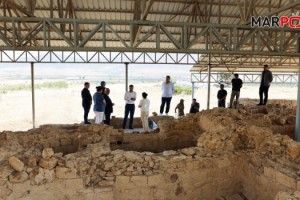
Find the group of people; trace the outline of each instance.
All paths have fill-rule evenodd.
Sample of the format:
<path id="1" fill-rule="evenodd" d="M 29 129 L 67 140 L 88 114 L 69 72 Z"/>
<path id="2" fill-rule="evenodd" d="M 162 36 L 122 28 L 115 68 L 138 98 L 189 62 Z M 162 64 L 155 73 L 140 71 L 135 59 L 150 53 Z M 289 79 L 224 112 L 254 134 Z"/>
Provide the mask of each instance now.
<path id="1" fill-rule="evenodd" d="M 259 90 L 259 95 L 260 101 L 257 105 L 259 106 L 264 105 L 266 105 L 268 100 L 268 93 L 270 85 L 273 80 L 273 76 L 271 71 L 269 70 L 269 66 L 266 64 L 264 64 L 264 69 L 262 73 L 261 74 L 261 80 Z M 231 98 L 230 99 L 229 108 L 237 108 L 237 107 L 239 103 L 240 91 L 243 85 L 243 81 L 239 78 L 239 74 L 234 74 L 234 78 L 231 80 L 232 86 Z M 226 102 L 227 92 L 224 88 L 224 84 L 220 84 L 220 90 L 219 90 L 217 95 L 218 101 L 218 107 L 225 107 Z M 236 98 L 235 103 L 234 102 L 234 98 L 235 100 Z"/>
<path id="2" fill-rule="evenodd" d="M 96 91 L 92 98 L 89 91 L 90 83 L 86 82 L 81 93 L 82 99 L 82 105 L 84 109 L 84 124 L 91 124 L 88 120 L 88 115 L 92 104 L 92 100 L 94 101 L 95 123 L 97 124 L 104 123 L 110 125 L 110 117 L 113 112 L 113 108 L 114 104 L 109 97 L 110 89 L 105 87 L 107 82 L 102 81 L 100 86 L 96 86 Z M 135 109 L 135 103 L 137 96 L 133 85 L 129 85 L 129 90 L 124 94 L 125 106 L 125 112 L 122 127 L 124 129 L 126 128 L 128 117 L 129 115 L 129 129 L 134 129 L 133 124 Z M 169 75 L 167 75 L 165 80 L 162 84 L 162 94 L 160 110 L 160 117 L 165 111 L 165 115 L 168 115 L 173 94 L 174 94 L 174 86 Z M 272 73 L 269 69 L 268 65 L 264 64 L 264 69 L 261 75 L 261 82 L 259 90 L 260 101 L 257 105 L 266 105 L 268 100 L 268 91 L 273 78 Z M 144 91 L 138 106 L 141 112 L 141 119 L 144 131 L 149 132 L 148 120 L 149 114 L 150 102 L 147 98 L 148 94 Z M 232 84 L 232 89 L 229 108 L 237 107 L 241 89 L 243 85 L 243 81 L 240 79 L 238 74 L 234 74 L 234 77 L 231 82 Z M 220 84 L 220 89 L 217 94 L 218 102 L 218 107 L 226 107 L 226 102 L 227 92 L 224 88 L 224 84 Z M 178 110 L 178 117 L 184 116 L 184 99 L 181 99 L 175 108 L 175 114 Z M 200 105 L 196 99 L 193 99 L 190 110 L 190 113 L 195 113 L 200 111 Z M 237 100 L 233 103 L 235 98 Z"/>
<path id="3" fill-rule="evenodd" d="M 110 89 L 105 87 L 107 82 L 103 81 L 102 81 L 100 86 L 96 86 L 96 91 L 92 97 L 89 90 L 90 86 L 90 82 L 86 82 L 85 81 L 83 90 L 81 92 L 82 101 L 82 105 L 84 110 L 84 123 L 87 124 L 91 124 L 88 120 L 88 115 L 92 104 L 92 100 L 94 101 L 94 105 L 93 109 L 95 114 L 95 124 L 99 124 L 103 122 L 106 124 L 110 125 L 110 117 L 112 112 L 113 114 L 113 108 L 114 104 L 111 100 L 109 96 L 110 92 Z"/>
<path id="4" fill-rule="evenodd" d="M 84 124 L 91 124 L 88 120 L 88 115 L 93 101 L 94 101 L 94 105 L 93 109 L 95 114 L 95 123 L 97 124 L 104 123 L 110 125 L 110 117 L 113 112 L 113 108 L 114 104 L 109 97 L 110 89 L 105 87 L 107 82 L 102 81 L 100 86 L 96 86 L 96 91 L 92 97 L 89 90 L 91 84 L 87 82 L 84 83 L 84 87 L 81 93 L 82 100 L 82 104 L 84 111 Z M 135 111 L 135 103 L 137 96 L 133 85 L 129 85 L 129 90 L 125 93 L 124 97 L 125 103 L 125 112 L 122 127 L 124 129 L 126 128 L 128 117 L 129 115 L 129 129 L 134 129 L 133 124 L 134 115 Z M 162 85 L 162 94 L 160 110 L 160 117 L 165 111 L 165 115 L 168 115 L 170 109 L 170 105 L 174 91 L 174 86 L 169 75 L 167 75 L 165 81 Z M 138 106 L 141 112 L 141 119 L 144 131 L 149 132 L 148 120 L 149 114 L 150 102 L 147 98 L 148 94 L 145 92 L 142 93 L 142 98 L 139 103 Z M 178 116 L 180 117 L 184 116 L 184 108 L 183 99 L 181 99 L 179 104 L 175 107 L 175 114 L 178 109 Z M 200 104 L 194 98 L 190 109 L 190 113 L 194 113 L 199 112 Z"/>

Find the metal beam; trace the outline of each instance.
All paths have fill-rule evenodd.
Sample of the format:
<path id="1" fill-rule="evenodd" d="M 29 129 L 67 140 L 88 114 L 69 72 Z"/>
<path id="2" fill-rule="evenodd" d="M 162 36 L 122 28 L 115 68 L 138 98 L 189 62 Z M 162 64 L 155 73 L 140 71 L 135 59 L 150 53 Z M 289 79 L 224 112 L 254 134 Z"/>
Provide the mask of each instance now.
<path id="1" fill-rule="evenodd" d="M 211 66 L 210 62 L 209 62 L 208 67 L 208 87 L 207 102 L 207 110 L 211 109 L 210 108 L 210 92 L 211 78 Z M 210 54 L 209 56 L 209 61 L 210 61 Z"/>
<path id="2" fill-rule="evenodd" d="M 34 64 L 35 63 L 31 62 L 31 83 L 32 99 L 32 120 L 33 128 L 35 128 L 35 92 L 34 77 Z"/>
<path id="3" fill-rule="evenodd" d="M 296 119 L 295 135 L 296 141 L 298 141 L 299 143 L 300 139 L 300 62 L 299 63 L 299 69 L 298 86 L 298 93 L 297 102 Z M 298 36 L 297 43 L 297 52 L 300 52 L 300 39 Z M 299 59 L 300 60 L 300 56 Z"/>
<path id="4" fill-rule="evenodd" d="M 128 64 L 130 63 L 124 63 L 125 65 L 125 93 L 128 89 Z"/>

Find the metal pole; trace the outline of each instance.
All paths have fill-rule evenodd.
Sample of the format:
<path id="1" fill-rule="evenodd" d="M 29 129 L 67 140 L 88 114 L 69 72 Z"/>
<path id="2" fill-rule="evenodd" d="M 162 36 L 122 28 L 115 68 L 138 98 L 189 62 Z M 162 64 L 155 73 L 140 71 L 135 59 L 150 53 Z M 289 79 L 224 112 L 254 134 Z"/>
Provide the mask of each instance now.
<path id="1" fill-rule="evenodd" d="M 300 141 L 300 63 L 299 65 L 298 80 L 298 91 L 297 104 L 296 119 L 296 130 L 295 128 L 296 141 Z"/>
<path id="2" fill-rule="evenodd" d="M 210 60 L 210 56 L 209 54 L 209 58 L 208 71 L 208 88 L 207 103 L 207 111 L 210 107 L 210 92 L 211 78 L 211 67 Z"/>
<path id="3" fill-rule="evenodd" d="M 194 99 L 194 82 L 192 82 L 192 99 Z"/>
<path id="4" fill-rule="evenodd" d="M 125 93 L 128 89 L 128 64 L 130 63 L 125 63 Z"/>
<path id="5" fill-rule="evenodd" d="M 298 90 L 297 105 L 296 116 L 296 120 L 295 135 L 296 141 L 300 141 L 300 63 L 299 61 L 298 68 L 299 66 L 298 79 Z M 300 37 L 298 37 L 297 40 L 297 53 L 299 53 L 300 51 Z M 300 62 L 300 57 L 299 60 Z"/>
<path id="6" fill-rule="evenodd" d="M 35 128 L 35 96 L 34 81 L 34 64 L 35 63 L 31 62 L 31 81 L 32 97 L 32 118 L 33 128 Z"/>

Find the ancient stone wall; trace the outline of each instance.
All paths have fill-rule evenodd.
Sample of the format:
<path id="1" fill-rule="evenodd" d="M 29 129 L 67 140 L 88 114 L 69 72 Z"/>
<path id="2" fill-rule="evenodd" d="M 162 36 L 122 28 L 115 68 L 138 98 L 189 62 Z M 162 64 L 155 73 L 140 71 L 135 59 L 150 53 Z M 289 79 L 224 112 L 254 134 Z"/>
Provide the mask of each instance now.
<path id="1" fill-rule="evenodd" d="M 157 133 L 126 135 L 117 129 L 104 125 L 73 125 L 55 126 L 47 125 L 25 132 L 0 132 L 0 199 L 122 199 L 189 199 L 216 199 L 220 200 L 237 199 L 275 199 L 296 198 L 300 189 L 299 173 L 300 169 L 300 144 L 294 141 L 287 135 L 278 134 L 273 128 L 275 120 L 273 116 L 283 113 L 280 117 L 293 116 L 293 110 L 274 105 L 260 108 L 243 107 L 237 110 L 218 108 L 190 115 L 180 119 L 162 119 L 158 122 L 160 129 Z"/>

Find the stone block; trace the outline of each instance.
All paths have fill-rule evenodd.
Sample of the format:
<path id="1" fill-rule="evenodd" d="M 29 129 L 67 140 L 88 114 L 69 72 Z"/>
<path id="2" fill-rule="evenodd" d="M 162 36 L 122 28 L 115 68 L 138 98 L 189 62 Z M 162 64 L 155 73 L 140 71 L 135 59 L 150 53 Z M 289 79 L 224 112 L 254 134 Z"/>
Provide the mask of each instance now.
<path id="1" fill-rule="evenodd" d="M 279 171 L 276 171 L 276 180 L 280 183 L 286 186 L 287 187 L 291 188 L 296 189 L 296 180 L 294 178 L 287 175 Z"/>
<path id="2" fill-rule="evenodd" d="M 57 178 L 66 179 L 73 179 L 77 177 L 77 170 L 73 168 L 73 169 L 68 168 L 64 167 L 56 167 L 55 172 Z"/>
<path id="3" fill-rule="evenodd" d="M 270 167 L 264 166 L 264 175 L 268 177 L 276 179 L 276 170 L 275 169 Z"/>
<path id="4" fill-rule="evenodd" d="M 164 184 L 164 179 L 163 175 L 159 174 L 155 174 L 157 175 L 148 176 L 147 183 L 149 186 L 158 186 Z"/>
<path id="5" fill-rule="evenodd" d="M 10 175 L 9 176 L 9 181 L 12 183 L 21 183 L 26 181 L 27 179 L 28 181 L 28 175 L 27 173 L 23 171 L 24 172 L 14 172 Z"/>
<path id="6" fill-rule="evenodd" d="M 116 179 L 115 184 L 122 186 L 125 186 L 129 184 L 130 180 L 131 179 L 127 176 L 116 176 Z"/>
<path id="7" fill-rule="evenodd" d="M 30 156 L 27 162 L 28 167 L 32 168 L 37 166 L 37 159 L 39 159 L 35 156 L 31 156 L 31 158 Z"/>
<path id="8" fill-rule="evenodd" d="M 287 146 L 287 150 L 286 150 L 288 155 L 292 157 L 294 159 L 298 157 L 299 157 L 300 153 L 300 145 L 299 143 L 294 141 L 289 141 L 291 142 L 288 142 Z"/>
<path id="9" fill-rule="evenodd" d="M 58 161 L 57 160 L 57 159 L 53 157 L 51 158 L 42 158 L 39 163 L 39 167 L 40 166 L 45 169 L 52 169 L 56 166 Z"/>
<path id="10" fill-rule="evenodd" d="M 17 158 L 13 156 L 14 157 L 10 157 L 9 159 L 9 163 L 14 170 L 18 171 L 22 171 L 24 168 L 24 163 L 20 160 Z"/>
<path id="11" fill-rule="evenodd" d="M 146 187 L 147 185 L 147 176 L 132 176 L 130 179 L 130 183 L 131 183 L 138 187 Z"/>
<path id="12" fill-rule="evenodd" d="M 44 149 L 43 149 L 42 153 L 42 157 L 45 158 L 51 158 L 53 156 L 54 152 L 52 148 L 46 148 Z"/>
<path id="13" fill-rule="evenodd" d="M 230 167 L 231 165 L 231 161 L 227 158 L 223 158 L 222 160 L 222 158 L 217 161 L 217 166 L 220 168 Z"/>

